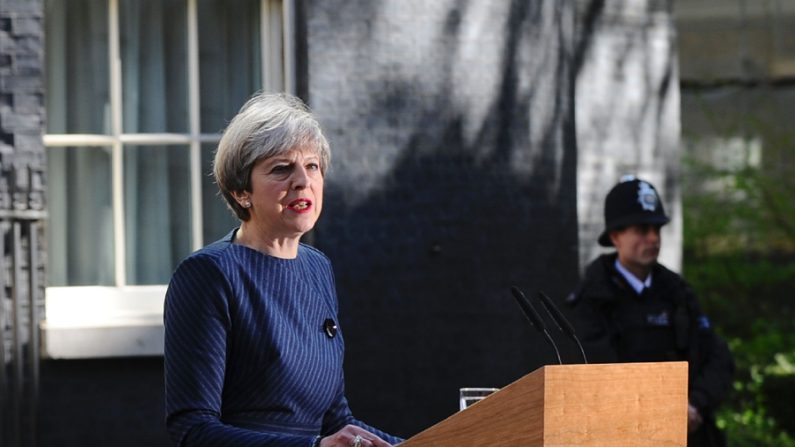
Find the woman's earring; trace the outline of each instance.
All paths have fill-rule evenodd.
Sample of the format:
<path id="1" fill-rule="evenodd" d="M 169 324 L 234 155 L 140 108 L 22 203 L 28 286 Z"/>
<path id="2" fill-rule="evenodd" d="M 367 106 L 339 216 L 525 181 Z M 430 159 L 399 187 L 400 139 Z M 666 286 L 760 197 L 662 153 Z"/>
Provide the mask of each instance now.
<path id="1" fill-rule="evenodd" d="M 247 201 L 242 204 L 243 208 L 246 208 L 247 209 L 251 207 L 251 202 Z"/>

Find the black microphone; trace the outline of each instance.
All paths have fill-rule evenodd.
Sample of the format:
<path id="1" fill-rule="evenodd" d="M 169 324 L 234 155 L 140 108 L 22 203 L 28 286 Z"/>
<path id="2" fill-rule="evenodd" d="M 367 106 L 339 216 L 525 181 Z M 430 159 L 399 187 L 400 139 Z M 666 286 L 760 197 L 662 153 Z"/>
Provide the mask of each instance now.
<path id="1" fill-rule="evenodd" d="M 516 301 L 524 313 L 526 317 L 536 329 L 544 335 L 555 351 L 559 364 L 562 364 L 561 358 L 556 344 L 548 332 L 540 316 L 530 302 L 519 288 L 515 286 L 511 286 L 511 291 Z"/>
<path id="2" fill-rule="evenodd" d="M 558 307 L 554 303 L 552 299 L 543 292 L 539 290 L 538 294 L 540 301 L 547 313 L 557 325 L 559 329 L 573 339 L 579 348 L 585 364 L 588 364 L 587 358 L 583 348 L 578 338 L 575 333 L 575 329 L 565 317 Z"/>

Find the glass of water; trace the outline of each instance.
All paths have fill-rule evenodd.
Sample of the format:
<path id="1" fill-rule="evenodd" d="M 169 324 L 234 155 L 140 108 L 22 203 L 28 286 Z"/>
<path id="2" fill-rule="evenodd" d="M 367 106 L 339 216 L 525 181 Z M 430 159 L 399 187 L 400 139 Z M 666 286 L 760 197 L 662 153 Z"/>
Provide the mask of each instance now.
<path id="1" fill-rule="evenodd" d="M 493 393 L 500 390 L 497 388 L 489 388 L 482 387 L 478 388 L 460 388 L 460 395 L 459 404 L 460 410 L 463 410 Z"/>

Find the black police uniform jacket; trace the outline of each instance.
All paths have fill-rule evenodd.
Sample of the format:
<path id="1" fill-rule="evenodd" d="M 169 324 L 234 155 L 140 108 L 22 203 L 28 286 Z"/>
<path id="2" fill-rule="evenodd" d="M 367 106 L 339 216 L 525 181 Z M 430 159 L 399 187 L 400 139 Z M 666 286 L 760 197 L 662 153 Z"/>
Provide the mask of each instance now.
<path id="1" fill-rule="evenodd" d="M 707 446 L 724 445 L 723 436 L 714 424 L 714 411 L 726 396 L 731 388 L 734 364 L 726 343 L 715 334 L 706 318 L 701 312 L 694 294 L 686 282 L 677 274 L 657 263 L 652 270 L 652 285 L 638 295 L 615 267 L 616 253 L 600 256 L 587 267 L 584 279 L 568 299 L 574 310 L 575 323 L 590 363 L 689 361 L 689 401 L 697 408 L 704 419 L 703 427 L 689 436 L 688 445 Z"/>

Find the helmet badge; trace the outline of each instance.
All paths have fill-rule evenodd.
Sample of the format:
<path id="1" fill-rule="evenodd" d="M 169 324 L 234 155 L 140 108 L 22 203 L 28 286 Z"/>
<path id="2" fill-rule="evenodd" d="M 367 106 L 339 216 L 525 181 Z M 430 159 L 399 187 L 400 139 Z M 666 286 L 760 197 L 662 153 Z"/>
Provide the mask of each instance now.
<path id="1" fill-rule="evenodd" d="M 638 188 L 638 196 L 637 198 L 638 202 L 644 210 L 653 212 L 657 209 L 658 198 L 655 191 L 647 182 L 641 181 Z"/>

